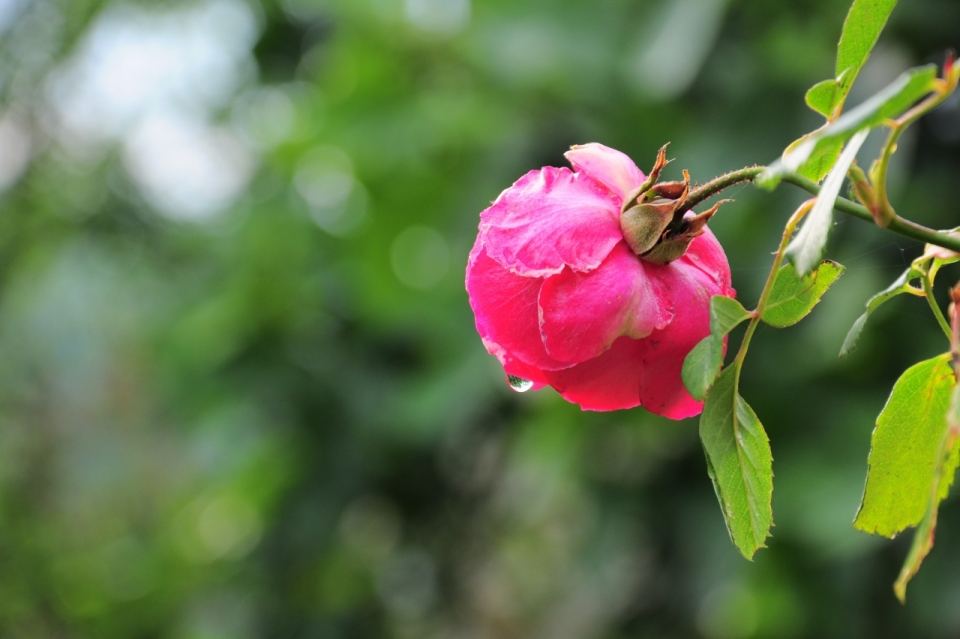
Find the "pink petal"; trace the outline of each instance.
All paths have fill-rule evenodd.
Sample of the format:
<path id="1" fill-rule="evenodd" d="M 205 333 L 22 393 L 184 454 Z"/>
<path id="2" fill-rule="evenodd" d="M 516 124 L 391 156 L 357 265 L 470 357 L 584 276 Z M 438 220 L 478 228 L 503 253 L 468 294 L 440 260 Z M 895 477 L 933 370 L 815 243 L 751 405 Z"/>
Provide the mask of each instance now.
<path id="1" fill-rule="evenodd" d="M 643 264 L 648 279 L 658 282 L 671 300 L 674 317 L 668 325 L 639 340 L 620 336 L 605 353 L 565 370 L 544 372 L 547 381 L 567 400 L 579 404 L 583 409 L 604 411 L 630 408 L 641 404 L 650 412 L 674 419 L 680 419 L 700 414 L 703 404 L 693 399 L 685 389 L 680 374 L 685 356 L 709 331 L 709 298 L 716 294 L 731 295 L 729 265 L 712 234 L 705 234 L 693 241 L 687 255 L 666 266 Z"/>
<path id="2" fill-rule="evenodd" d="M 617 338 L 623 335 L 636 339 L 645 337 L 656 329 L 665 327 L 672 320 L 671 299 L 657 281 L 646 274 L 644 264 L 621 241 L 598 268 L 587 273 L 580 273 L 567 269 L 547 279 L 540 290 L 539 298 L 541 334 L 548 354 L 558 360 L 576 363 L 591 359 L 606 351 Z"/>
<path id="3" fill-rule="evenodd" d="M 538 390 L 548 383 L 544 374 L 541 370 L 534 367 L 523 362 L 497 344 L 488 340 L 481 338 L 484 345 L 489 353 L 495 355 L 503 367 L 506 376 L 512 376 L 533 382 L 532 390 Z"/>
<path id="4" fill-rule="evenodd" d="M 668 266 L 652 266 L 652 270 L 659 270 L 660 274 L 652 273 L 667 288 L 674 303 L 674 319 L 669 325 L 640 341 L 642 347 L 640 351 L 641 366 L 639 391 L 642 405 L 651 412 L 674 419 L 680 419 L 700 414 L 703 405 L 691 397 L 682 383 L 681 370 L 685 357 L 697 343 L 709 334 L 709 299 L 714 295 L 732 294 L 732 289 L 715 280 L 714 274 L 701 271 L 702 262 L 694 265 L 681 258 Z M 729 284 L 729 270 L 724 259 L 722 265 L 710 264 L 722 280 L 724 271 Z"/>
<path id="5" fill-rule="evenodd" d="M 626 198 L 644 182 L 645 176 L 628 156 L 619 151 L 597 143 L 591 143 L 584 145 L 576 145 L 564 154 L 575 170 L 585 172 L 609 188 L 616 194 L 621 205 Z"/>
<path id="6" fill-rule="evenodd" d="M 512 363 L 512 357 L 533 369 L 563 369 L 571 364 L 552 359 L 546 352 L 540 335 L 537 299 L 544 280 L 537 278 L 520 276 L 510 272 L 487 255 L 482 240 L 479 236 L 469 256 L 466 278 L 466 287 L 475 316 L 477 329 L 489 352 L 497 356 L 505 366 L 515 366 L 513 370 L 520 370 Z M 529 371 L 512 373 L 509 369 L 507 372 L 522 377 L 529 378 Z"/>
<path id="7" fill-rule="evenodd" d="M 585 173 L 574 173 L 564 168 L 545 167 L 541 170 L 529 172 L 499 196 L 492 206 L 481 213 L 480 229 L 488 256 L 520 276 L 542 277 L 560 272 L 566 265 L 577 271 L 588 271 L 597 267 L 622 238 L 619 222 L 620 202 L 608 189 Z"/>
<path id="8" fill-rule="evenodd" d="M 731 276 L 728 261 L 720 244 L 710 229 L 705 227 L 703 234 L 693 240 L 684 256 L 678 259 L 675 263 L 687 264 L 696 268 L 709 277 L 723 290 L 717 293 L 733 297 L 736 293 L 731 287 Z"/>
<path id="9" fill-rule="evenodd" d="M 565 370 L 544 372 L 548 381 L 566 400 L 578 404 L 584 410 L 607 411 L 637 407 L 641 403 L 640 386 L 642 340 L 634 340 L 627 337 L 621 337 L 602 355 Z"/>

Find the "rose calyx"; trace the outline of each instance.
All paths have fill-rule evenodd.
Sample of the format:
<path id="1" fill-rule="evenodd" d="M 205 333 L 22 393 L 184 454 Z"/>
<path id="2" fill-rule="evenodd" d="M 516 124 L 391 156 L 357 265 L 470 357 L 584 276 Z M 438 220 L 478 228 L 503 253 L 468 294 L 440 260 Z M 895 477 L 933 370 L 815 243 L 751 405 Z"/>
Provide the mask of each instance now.
<path id="1" fill-rule="evenodd" d="M 664 265 L 670 263 L 683 256 L 694 239 L 703 233 L 706 224 L 726 200 L 721 201 L 703 213 L 695 214 L 685 206 L 690 187 L 689 173 L 685 170 L 682 181 L 657 182 L 660 173 L 667 163 L 664 146 L 660 151 L 650 175 L 625 203 L 620 218 L 621 231 L 628 246 L 635 254 L 648 262 Z"/>

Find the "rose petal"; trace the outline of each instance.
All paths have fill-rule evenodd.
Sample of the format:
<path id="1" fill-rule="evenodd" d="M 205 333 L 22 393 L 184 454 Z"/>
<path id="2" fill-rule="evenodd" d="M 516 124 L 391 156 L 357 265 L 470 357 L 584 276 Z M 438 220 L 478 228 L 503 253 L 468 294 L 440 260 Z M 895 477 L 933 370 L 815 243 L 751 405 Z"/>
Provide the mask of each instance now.
<path id="1" fill-rule="evenodd" d="M 633 408 L 641 404 L 640 387 L 642 340 L 634 340 L 627 337 L 621 337 L 615 341 L 607 351 L 597 357 L 562 371 L 544 371 L 548 381 L 566 400 L 578 404 L 583 410 L 606 411 Z"/>
<path id="2" fill-rule="evenodd" d="M 623 335 L 636 339 L 645 337 L 656 329 L 665 327 L 672 320 L 671 299 L 657 281 L 646 274 L 644 264 L 621 241 L 598 268 L 587 273 L 578 273 L 569 269 L 548 278 L 539 293 L 540 328 L 546 350 L 556 360 L 578 363 L 591 359 L 606 351 L 617 338 Z"/>
<path id="3" fill-rule="evenodd" d="M 673 419 L 681 419 L 699 414 L 703 404 L 693 399 L 685 389 L 680 374 L 685 356 L 709 331 L 709 298 L 716 294 L 731 294 L 729 268 L 722 252 L 713 251 L 716 241 L 712 235 L 705 235 L 693 241 L 691 247 L 702 244 L 693 254 L 697 259 L 682 258 L 666 266 L 643 264 L 647 277 L 661 284 L 672 302 L 674 318 L 668 325 L 643 339 L 618 338 L 608 350 L 599 356 L 565 370 L 544 372 L 547 381 L 567 400 L 579 404 L 583 409 L 603 411 L 629 408 L 641 405 L 650 412 Z"/>
<path id="4" fill-rule="evenodd" d="M 585 173 L 574 173 L 564 168 L 545 167 L 538 171 L 531 171 L 500 195 L 491 207 L 482 212 L 480 228 L 488 256 L 520 276 L 542 277 L 560 272 L 566 265 L 577 271 L 588 271 L 597 267 L 622 238 L 619 222 L 620 207 L 617 199 L 608 189 Z"/>
<path id="5" fill-rule="evenodd" d="M 724 252 L 719 242 L 709 228 L 705 228 L 704 233 L 692 241 L 685 255 L 678 259 L 674 263 L 686 264 L 694 267 L 710 277 L 715 283 L 723 289 L 714 294 L 721 294 L 729 296 L 735 296 L 735 292 L 731 287 L 731 276 L 728 262 Z"/>
<path id="6" fill-rule="evenodd" d="M 534 368 L 543 369 L 560 369 L 568 367 L 569 363 L 556 361 L 547 354 L 540 335 L 537 304 L 539 292 L 543 282 L 541 278 L 523 277 L 512 273 L 488 256 L 479 236 L 469 256 L 466 278 L 466 287 L 475 316 L 477 329 L 489 352 L 497 356 L 506 367 L 510 361 L 507 354 Z M 491 349 L 491 344 L 496 345 L 500 350 Z M 523 378 L 524 374 L 514 373 Z"/>
<path id="7" fill-rule="evenodd" d="M 651 412 L 673 419 L 680 419 L 700 414 L 703 403 L 695 400 L 688 393 L 681 379 L 681 371 L 684 359 L 696 344 L 709 334 L 709 300 L 714 295 L 727 293 L 732 290 L 715 281 L 714 276 L 681 259 L 667 266 L 651 265 L 652 277 L 659 277 L 660 281 L 668 290 L 674 304 L 674 319 L 669 325 L 640 341 L 640 381 L 639 392 L 642 405 Z M 715 270 L 719 265 L 712 264 Z"/>
<path id="8" fill-rule="evenodd" d="M 576 171 L 582 171 L 587 173 L 610 189 L 616 194 L 621 205 L 625 199 L 643 183 L 646 178 L 629 157 L 621 152 L 597 143 L 591 143 L 584 145 L 576 145 L 566 152 L 565 156 Z"/>
<path id="9" fill-rule="evenodd" d="M 523 362 L 494 342 L 481 338 L 484 345 L 489 353 L 497 357 L 503 367 L 505 376 L 512 376 L 533 382 L 532 390 L 538 390 L 548 384 L 543 372 L 539 369 Z"/>

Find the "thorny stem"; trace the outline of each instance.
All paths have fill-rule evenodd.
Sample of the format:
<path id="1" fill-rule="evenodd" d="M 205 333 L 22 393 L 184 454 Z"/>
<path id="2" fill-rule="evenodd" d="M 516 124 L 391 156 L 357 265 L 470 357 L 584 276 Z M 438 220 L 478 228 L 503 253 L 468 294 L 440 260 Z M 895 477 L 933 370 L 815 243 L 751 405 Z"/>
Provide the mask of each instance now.
<path id="1" fill-rule="evenodd" d="M 739 379 L 739 371 L 747 352 L 752 337 L 761 319 L 781 266 L 786 248 L 798 223 L 812 207 L 816 200 L 811 199 L 803 203 L 791 217 L 786 226 L 771 269 L 759 299 L 757 307 L 751 314 L 752 315 L 733 365 L 737 367 Z"/>
<path id="2" fill-rule="evenodd" d="M 928 228 L 896 215 L 885 228 L 902 236 L 948 249 L 960 253 L 960 237 L 952 236 L 946 231 L 940 231 Z M 691 208 L 717 194 L 726 188 L 739 183 L 753 181 L 767 168 L 763 166 L 753 166 L 724 174 L 698 187 L 690 192 L 685 203 L 687 207 Z M 834 209 L 873 224 L 874 218 L 870 211 L 861 205 L 839 196 L 835 202 Z M 820 186 L 810 179 L 794 173 L 788 173 L 782 177 L 782 181 L 793 184 L 815 195 L 819 194 Z"/>

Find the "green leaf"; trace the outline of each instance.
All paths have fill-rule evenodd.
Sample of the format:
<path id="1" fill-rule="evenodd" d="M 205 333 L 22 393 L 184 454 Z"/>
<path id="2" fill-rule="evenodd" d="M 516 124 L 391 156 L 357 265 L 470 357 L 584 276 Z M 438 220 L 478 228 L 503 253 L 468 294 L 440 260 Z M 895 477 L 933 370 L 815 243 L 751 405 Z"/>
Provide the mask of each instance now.
<path id="1" fill-rule="evenodd" d="M 911 291 L 910 281 L 922 275 L 916 268 L 910 267 L 889 286 L 869 299 L 866 303 L 866 312 L 857 319 L 849 331 L 842 345 L 839 357 L 844 358 L 855 350 L 858 338 L 870 314 L 886 302 L 903 293 L 907 293 Z"/>
<path id="2" fill-rule="evenodd" d="M 836 68 L 836 79 L 826 80 L 815 85 L 807 92 L 806 101 L 811 108 L 829 119 L 841 107 L 862 67 L 866 62 L 898 0 L 854 0 L 846 18 L 838 45 Z"/>
<path id="3" fill-rule="evenodd" d="M 818 83 L 809 89 L 805 96 L 805 101 L 810 108 L 832 120 L 834 115 L 845 99 L 852 81 L 845 84 L 854 69 L 848 68 L 842 73 L 838 73 L 836 79 L 829 79 Z"/>
<path id="4" fill-rule="evenodd" d="M 947 413 L 954 381 L 949 353 L 921 362 L 907 369 L 896 383 L 874 429 L 868 463 L 869 468 L 863 499 L 854 524 L 861 531 L 891 537 L 911 526 L 917 526 L 923 518 L 931 495 L 931 486 L 936 474 L 945 433 Z"/>
<path id="5" fill-rule="evenodd" d="M 840 85 L 835 79 L 829 79 L 816 84 L 808 90 L 805 96 L 806 103 L 812 110 L 829 118 L 836 104 L 840 91 Z"/>
<path id="6" fill-rule="evenodd" d="M 923 561 L 933 547 L 937 521 L 937 509 L 928 510 L 914 534 L 909 552 L 899 575 L 894 585 L 894 591 L 901 603 L 905 603 L 906 591 L 907 584 L 917 573 Z"/>
<path id="7" fill-rule="evenodd" d="M 829 260 L 823 262 L 811 274 L 801 278 L 792 264 L 785 265 L 778 272 L 761 318 L 765 322 L 776 327 L 785 327 L 793 325 L 805 317 L 819 301 L 828 288 L 837 280 L 844 270 L 842 265 Z"/>
<path id="8" fill-rule="evenodd" d="M 907 584 L 918 572 L 922 562 L 932 549 L 936 530 L 939 503 L 946 497 L 953 482 L 960 459 L 960 448 L 957 444 L 957 438 L 960 433 L 960 386 L 955 384 L 951 396 L 951 405 L 947 418 L 947 431 L 942 439 L 938 454 L 938 463 L 929 492 L 927 507 L 922 520 L 913 538 L 910 550 L 897 580 L 894 585 L 894 591 L 901 602 L 905 602 Z"/>
<path id="9" fill-rule="evenodd" d="M 751 315 L 735 298 L 717 295 L 711 298 L 710 309 L 710 327 L 713 337 L 720 339 Z"/>
<path id="10" fill-rule="evenodd" d="M 820 147 L 797 169 L 797 173 L 818 183 L 822 181 L 835 165 L 842 151 L 844 140 L 840 139 L 836 139 L 829 145 Z"/>
<path id="11" fill-rule="evenodd" d="M 854 0 L 846 18 L 839 43 L 836 68 L 838 78 L 845 73 L 841 86 L 841 90 L 844 97 L 849 91 L 860 70 L 867 60 L 898 0 Z"/>
<path id="12" fill-rule="evenodd" d="M 703 400 L 720 371 L 723 363 L 724 347 L 723 339 L 732 329 L 752 315 L 735 299 L 719 295 L 712 297 L 710 305 L 710 322 L 711 334 L 699 342 L 685 358 L 681 373 L 684 384 L 690 394 L 699 401 Z"/>
<path id="13" fill-rule="evenodd" d="M 839 194 L 844 178 L 860 147 L 868 134 L 868 130 L 861 130 L 849 142 L 825 181 L 812 209 L 806 218 L 801 229 L 786 248 L 785 256 L 795 266 L 798 273 L 802 276 L 810 272 L 819 262 L 824 251 L 828 234 L 833 224 L 833 207 Z"/>
<path id="14" fill-rule="evenodd" d="M 772 525 L 772 509 L 771 502 L 773 486 L 772 457 L 768 439 L 760 422 L 751 408 L 739 395 L 737 390 L 739 367 L 731 366 L 724 370 L 717 379 L 706 400 L 700 422 L 700 434 L 707 460 L 708 470 L 721 506 L 731 539 L 744 556 L 750 560 L 758 548 L 763 547 Z"/>
<path id="15" fill-rule="evenodd" d="M 869 57 L 870 53 L 896 4 L 896 0 L 855 0 L 848 13 L 838 45 L 838 51 L 836 67 L 836 78 L 823 81 L 810 88 L 805 96 L 806 102 L 813 110 L 832 120 L 842 107 L 858 74 Z M 820 179 L 829 171 L 829 167 L 824 167 Z"/>
<path id="16" fill-rule="evenodd" d="M 863 128 L 872 128 L 882 123 L 885 119 L 895 118 L 932 90 L 937 71 L 935 65 L 924 65 L 904 72 L 892 83 L 869 99 L 846 113 L 834 122 L 817 131 L 802 144 L 798 145 L 783 158 L 785 165 L 797 167 L 809 158 L 814 151 L 838 139 L 848 139 Z"/>
<path id="17" fill-rule="evenodd" d="M 718 340 L 710 334 L 699 342 L 687 355 L 682 366 L 681 377 L 685 387 L 692 397 L 698 401 L 702 401 L 719 373 L 723 363 L 723 356 L 724 352 L 722 340 Z"/>
<path id="18" fill-rule="evenodd" d="M 769 166 L 757 179 L 757 184 L 766 189 L 773 189 L 784 174 L 798 171 L 809 160 L 825 155 L 840 142 L 848 140 L 861 130 L 874 128 L 888 119 L 895 118 L 932 90 L 937 71 L 935 64 L 912 69 L 904 73 L 888 86 L 835 121 L 799 139 L 787 147 L 780 159 Z"/>

